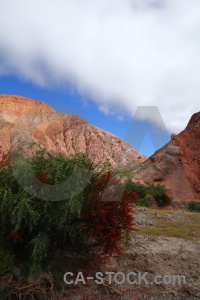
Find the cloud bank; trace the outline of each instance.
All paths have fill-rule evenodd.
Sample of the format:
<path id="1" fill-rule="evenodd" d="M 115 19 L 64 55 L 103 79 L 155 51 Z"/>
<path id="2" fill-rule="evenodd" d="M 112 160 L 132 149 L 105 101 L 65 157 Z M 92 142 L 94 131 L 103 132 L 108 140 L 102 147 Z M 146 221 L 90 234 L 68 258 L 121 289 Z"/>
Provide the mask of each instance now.
<path id="1" fill-rule="evenodd" d="M 200 0 L 53 0 L 0 0 L 0 75 L 14 74 L 26 80 L 30 80 L 42 86 L 67 85 L 77 89 L 80 94 L 96 101 L 101 110 L 111 114 L 116 110 L 134 116 L 137 106 L 158 106 L 165 124 L 169 131 L 177 132 L 184 129 L 192 113 L 200 111 Z M 156 123 L 155 117 L 144 113 L 140 118 Z"/>

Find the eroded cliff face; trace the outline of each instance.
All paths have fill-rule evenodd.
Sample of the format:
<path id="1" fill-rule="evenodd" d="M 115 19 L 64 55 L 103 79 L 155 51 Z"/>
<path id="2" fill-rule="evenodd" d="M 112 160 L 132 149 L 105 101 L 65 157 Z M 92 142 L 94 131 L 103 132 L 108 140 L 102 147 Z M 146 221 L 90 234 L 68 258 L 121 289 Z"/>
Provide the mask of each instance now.
<path id="1" fill-rule="evenodd" d="M 137 152 L 127 143 L 116 136 L 104 130 L 102 130 L 92 125 L 85 120 L 76 115 L 65 114 L 56 112 L 51 106 L 44 102 L 37 101 L 24 97 L 8 95 L 0 95 L 0 160 L 4 151 L 5 153 L 10 149 L 22 145 L 29 152 L 34 151 L 34 146 L 31 151 L 28 147 L 34 142 L 49 150 L 54 150 L 68 156 L 76 153 L 87 152 L 90 156 L 94 158 L 94 161 L 103 163 L 107 161 L 113 166 L 117 166 L 118 163 L 123 164 L 132 164 L 137 163 L 146 159 L 145 157 Z"/>
<path id="2" fill-rule="evenodd" d="M 187 201 L 196 199 L 196 200 L 200 201 L 200 111 L 192 116 L 186 128 L 180 133 L 176 135 L 172 133 L 171 141 L 159 150 L 142 164 L 139 167 L 135 173 L 133 180 L 141 182 L 149 181 L 155 183 L 165 184 L 171 196 L 176 199 L 182 199 Z"/>

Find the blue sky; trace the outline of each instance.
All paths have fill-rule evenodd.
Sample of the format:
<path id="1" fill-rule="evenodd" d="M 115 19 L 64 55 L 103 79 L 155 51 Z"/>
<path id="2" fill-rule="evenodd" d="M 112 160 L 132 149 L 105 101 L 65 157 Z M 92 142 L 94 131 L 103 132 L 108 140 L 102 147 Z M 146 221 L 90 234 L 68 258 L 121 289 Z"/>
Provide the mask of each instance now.
<path id="1" fill-rule="evenodd" d="M 46 101 L 56 109 L 65 112 L 73 112 L 83 117 L 96 126 L 111 132 L 126 140 L 138 151 L 148 156 L 168 141 L 170 133 L 177 133 L 184 129 L 193 113 L 200 111 L 200 28 L 199 24 L 200 16 L 200 0 L 84 0 L 84 6 L 82 0 L 17 0 L 0 0 L 0 7 L 0 40 L 0 93 L 23 95 L 37 100 Z M 148 129 L 143 144 L 141 138 Z M 149 107 L 158 108 L 152 111 Z M 152 136 L 154 140 L 152 145 Z"/>
<path id="2" fill-rule="evenodd" d="M 25 96 L 36 100 L 45 101 L 58 111 L 68 113 L 78 114 L 92 124 L 98 127 L 106 130 L 116 135 L 125 140 L 139 152 L 148 157 L 154 153 L 156 149 L 162 146 L 169 141 L 170 137 L 169 132 L 165 132 L 157 127 L 152 125 L 150 122 L 140 121 L 136 121 L 128 115 L 123 114 L 123 119 L 119 120 L 117 115 L 105 115 L 91 99 L 84 98 L 75 91 L 63 88 L 52 88 L 54 89 L 40 87 L 32 83 L 21 80 L 13 76 L 2 76 L 0 79 L 0 94 L 7 94 Z M 158 131 L 154 136 L 157 140 L 157 143 L 151 140 L 151 135 L 156 127 Z M 142 141 L 138 142 L 136 136 L 142 136 Z M 131 127 L 133 127 L 132 133 L 128 135 Z M 139 132 L 141 128 L 141 134 Z"/>
<path id="3" fill-rule="evenodd" d="M 24 96 L 37 100 L 46 102 L 58 111 L 77 114 L 85 119 L 92 124 L 102 129 L 109 131 L 130 143 L 137 151 L 148 157 L 154 153 L 156 149 L 157 149 L 169 141 L 170 137 L 169 133 L 167 133 L 161 130 L 159 133 L 154 135 L 160 140 L 157 144 L 152 141 L 150 134 L 155 126 L 146 121 L 136 121 L 127 114 L 123 114 L 123 119 L 118 120 L 118 115 L 106 115 L 99 109 L 98 105 L 93 102 L 92 99 L 83 98 L 75 91 L 63 88 L 44 88 L 32 83 L 21 80 L 13 76 L 2 76 L 0 79 L 0 94 L 10 94 Z M 134 132 L 137 132 L 141 130 L 142 142 L 137 143 L 134 139 Z M 134 128 L 130 136 L 128 133 L 132 125 Z M 141 128 L 145 128 L 146 132 L 145 137 Z"/>

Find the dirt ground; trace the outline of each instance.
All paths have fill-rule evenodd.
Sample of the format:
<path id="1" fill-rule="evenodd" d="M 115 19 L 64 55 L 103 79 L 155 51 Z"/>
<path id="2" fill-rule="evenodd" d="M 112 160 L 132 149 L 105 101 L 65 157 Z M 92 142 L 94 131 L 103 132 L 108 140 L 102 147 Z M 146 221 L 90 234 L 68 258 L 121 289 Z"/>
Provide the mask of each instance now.
<path id="1" fill-rule="evenodd" d="M 105 274 L 105 272 L 114 272 L 109 283 L 109 274 L 105 275 L 103 284 L 95 284 L 94 281 L 84 285 L 81 283 L 73 287 L 67 287 L 74 293 L 70 299 L 77 300 L 110 299 L 117 300 L 117 299 L 128 300 L 133 299 L 138 300 L 142 299 L 153 300 L 165 300 L 200 299 L 200 241 L 198 228 L 200 228 L 200 214 L 196 213 L 191 213 L 181 210 L 170 210 L 148 209 L 143 207 L 135 208 L 135 224 L 139 230 L 132 236 L 131 240 L 124 253 L 120 256 L 112 257 L 111 261 L 101 266 L 99 271 Z M 139 280 L 139 277 L 146 272 L 149 273 L 146 275 L 147 281 L 142 279 L 140 284 L 133 283 L 133 279 Z M 169 227 L 169 224 L 174 225 L 176 230 L 165 231 L 165 225 Z M 154 279 L 156 275 L 162 276 L 162 282 L 157 283 Z M 180 282 L 176 281 L 177 275 L 184 276 L 185 282 L 182 276 Z M 127 279 L 127 275 L 134 271 L 133 277 L 129 277 L 130 284 Z M 121 271 L 124 275 L 119 274 L 116 281 L 114 276 Z M 184 227 L 194 230 L 188 233 Z M 125 282 L 122 284 L 118 284 L 124 280 L 122 279 L 125 274 Z M 163 228 L 157 228 L 162 224 Z M 166 278 L 166 283 L 163 279 Z"/>
<path id="2" fill-rule="evenodd" d="M 63 273 L 59 282 L 61 286 L 60 291 L 56 293 L 55 282 L 52 277 L 51 273 L 45 275 L 37 282 L 21 282 L 19 286 L 23 294 L 26 291 L 37 292 L 45 297 L 41 299 L 64 300 L 144 300 L 165 300 L 200 299 L 200 213 L 190 213 L 184 210 L 170 209 L 164 210 L 153 208 L 135 207 L 134 217 L 135 219 L 135 225 L 139 230 L 133 233 L 129 242 L 126 246 L 126 250 L 120 255 L 113 256 L 110 261 L 99 266 L 95 272 L 102 272 L 102 281 L 95 282 L 95 275 L 92 280 L 88 280 L 84 285 L 82 280 L 77 284 L 63 284 Z M 60 260 L 63 268 L 67 272 L 71 271 L 69 267 L 70 257 Z M 14 274 L 1 279 L 12 282 Z M 21 299 L 29 299 L 38 300 L 42 298 L 33 296 L 33 298 L 18 298 Z M 114 272 L 109 274 L 105 272 Z M 67 280 L 71 280 L 70 276 Z"/>

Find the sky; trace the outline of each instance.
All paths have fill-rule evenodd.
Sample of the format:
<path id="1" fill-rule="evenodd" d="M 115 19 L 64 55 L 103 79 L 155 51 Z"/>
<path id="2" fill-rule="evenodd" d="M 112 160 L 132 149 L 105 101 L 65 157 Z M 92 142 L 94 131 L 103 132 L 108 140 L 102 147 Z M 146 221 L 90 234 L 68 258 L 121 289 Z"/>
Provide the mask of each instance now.
<path id="1" fill-rule="evenodd" d="M 75 113 L 86 119 L 94 125 L 111 132 L 126 140 L 138 151 L 147 156 L 169 141 L 171 133 L 177 133 L 184 129 L 192 114 L 200 110 L 200 10 L 200 0 L 194 0 L 47 0 L 17 0 L 0 0 L 0 93 L 22 95 L 38 100 L 47 102 L 56 109 L 68 113 Z"/>

